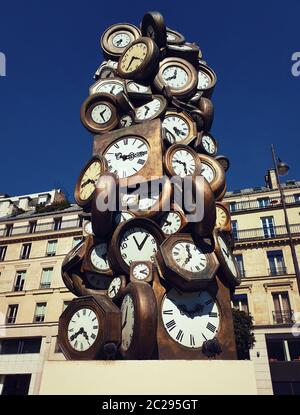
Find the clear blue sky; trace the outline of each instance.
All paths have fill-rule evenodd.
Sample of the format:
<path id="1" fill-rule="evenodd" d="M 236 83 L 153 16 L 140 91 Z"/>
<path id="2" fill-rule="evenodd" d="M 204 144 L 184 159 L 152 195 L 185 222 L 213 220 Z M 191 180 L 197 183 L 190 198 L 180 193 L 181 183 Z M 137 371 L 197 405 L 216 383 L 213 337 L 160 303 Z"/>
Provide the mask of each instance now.
<path id="1" fill-rule="evenodd" d="M 103 58 L 99 45 L 100 36 L 107 26 L 119 22 L 139 23 L 144 13 L 150 10 L 158 10 L 163 14 L 168 26 L 182 32 L 188 41 L 196 41 L 203 50 L 204 56 L 217 73 L 218 81 L 213 98 L 215 106 L 215 119 L 212 131 L 220 144 L 220 152 L 230 157 L 232 166 L 227 175 L 229 190 L 262 185 L 265 171 L 271 166 L 270 143 L 274 143 L 281 158 L 287 161 L 292 169 L 289 178 L 300 179 L 299 149 L 300 113 L 300 77 L 296 78 L 291 75 L 291 55 L 300 49 L 300 0 L 273 1 L 269 0 L 233 1 L 196 0 L 190 1 L 168 0 L 162 1 L 84 1 L 17 0 L 2 2 L 0 14 L 0 51 L 7 55 L 7 77 L 0 77 L 0 134 L 1 144 L 0 179 L 0 191 L 13 195 L 41 191 L 56 187 L 64 188 L 72 199 L 75 182 L 81 168 L 90 157 L 92 138 L 80 123 L 79 110 L 82 102 L 87 95 L 94 71 Z"/>

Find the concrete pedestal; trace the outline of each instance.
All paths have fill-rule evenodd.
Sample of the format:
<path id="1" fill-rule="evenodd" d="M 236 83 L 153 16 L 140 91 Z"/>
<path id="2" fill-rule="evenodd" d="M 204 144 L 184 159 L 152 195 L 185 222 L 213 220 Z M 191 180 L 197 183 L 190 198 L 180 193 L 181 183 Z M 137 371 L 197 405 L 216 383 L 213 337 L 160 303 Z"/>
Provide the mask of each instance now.
<path id="1" fill-rule="evenodd" d="M 194 395 L 256 395 L 257 391 L 254 367 L 252 361 L 222 361 L 218 360 L 200 361 L 168 360 L 160 361 L 46 361 L 43 370 L 39 394 L 49 395 L 53 394 L 88 395 L 144 395 Z"/>

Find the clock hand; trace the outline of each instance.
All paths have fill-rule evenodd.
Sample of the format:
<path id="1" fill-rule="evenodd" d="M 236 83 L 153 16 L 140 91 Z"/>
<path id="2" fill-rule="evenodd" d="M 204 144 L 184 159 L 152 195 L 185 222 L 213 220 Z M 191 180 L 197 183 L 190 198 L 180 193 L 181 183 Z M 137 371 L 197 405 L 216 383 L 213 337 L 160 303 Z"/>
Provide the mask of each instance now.
<path id="1" fill-rule="evenodd" d="M 95 184 L 96 180 L 89 179 L 87 180 L 83 183 L 81 184 L 81 188 L 83 188 L 84 187 L 90 183 Z"/>
<path id="2" fill-rule="evenodd" d="M 173 128 L 175 133 L 179 135 L 185 135 L 185 134 L 182 130 L 178 129 L 176 126 Z"/>
<path id="3" fill-rule="evenodd" d="M 146 275 L 147 275 L 147 270 L 146 269 L 142 269 L 141 271 L 140 269 L 140 273 Z"/>
<path id="4" fill-rule="evenodd" d="M 116 292 L 117 294 L 116 289 L 114 285 L 109 292 L 109 293 L 114 292 L 116 295 Z"/>
<path id="5" fill-rule="evenodd" d="M 122 39 L 118 39 L 120 40 L 116 41 L 117 46 L 118 46 L 122 43 Z"/>
<path id="6" fill-rule="evenodd" d="M 114 84 L 110 92 L 112 94 L 116 86 Z"/>
<path id="7" fill-rule="evenodd" d="M 147 115 L 150 109 L 149 107 L 145 105 L 145 107 L 144 107 L 146 110 L 144 116 L 148 116 Z"/>
<path id="8" fill-rule="evenodd" d="M 133 235 L 133 238 L 138 248 L 138 250 L 140 250 L 140 246 L 136 239 L 135 235 Z"/>
<path id="9" fill-rule="evenodd" d="M 164 222 L 165 225 L 171 226 L 172 224 L 170 221 L 166 220 Z"/>
<path id="10" fill-rule="evenodd" d="M 223 248 L 222 249 L 223 253 L 228 257 L 226 258 L 230 258 L 230 254 L 228 254 L 226 250 Z"/>
<path id="11" fill-rule="evenodd" d="M 188 171 L 187 173 L 186 163 L 181 161 L 182 160 L 175 160 L 177 159 L 173 160 L 173 161 L 183 165 L 184 166 L 184 170 L 187 175 Z"/>
<path id="12" fill-rule="evenodd" d="M 139 250 L 143 250 L 142 249 L 145 243 L 149 236 L 149 234 L 147 234 L 141 244 L 139 248 Z"/>
<path id="13" fill-rule="evenodd" d="M 171 143 L 177 142 L 176 141 L 176 139 L 172 132 L 166 128 L 165 127 L 166 132 L 170 134 L 172 138 Z"/>
<path id="14" fill-rule="evenodd" d="M 100 113 L 102 120 L 103 118 L 104 123 L 105 121 L 105 119 L 103 115 L 106 111 L 106 109 L 105 109 Z"/>
<path id="15" fill-rule="evenodd" d="M 126 70 L 128 70 L 134 60 L 141 60 L 143 59 L 133 56 L 130 61 L 129 65 L 128 65 Z"/>
<path id="16" fill-rule="evenodd" d="M 77 338 L 81 333 L 82 335 L 83 330 L 84 331 L 83 327 L 81 327 L 78 332 L 74 333 L 70 338 L 71 342 L 72 341 Z"/>

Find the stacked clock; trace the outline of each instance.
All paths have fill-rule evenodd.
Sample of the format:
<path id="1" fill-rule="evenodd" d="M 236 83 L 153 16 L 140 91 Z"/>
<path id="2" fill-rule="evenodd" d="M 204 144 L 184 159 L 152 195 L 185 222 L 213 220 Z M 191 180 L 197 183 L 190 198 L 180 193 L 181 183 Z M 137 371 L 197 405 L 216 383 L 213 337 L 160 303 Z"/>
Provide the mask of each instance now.
<path id="1" fill-rule="evenodd" d="M 66 357 L 70 359 L 206 359 L 212 356 L 221 359 L 235 359 L 236 355 L 230 299 L 236 285 L 240 283 L 239 271 L 232 249 L 230 213 L 226 204 L 222 202 L 226 192 L 225 173 L 229 167 L 229 160 L 218 153 L 218 143 L 211 131 L 214 113 L 211 98 L 216 82 L 215 72 L 207 65 L 197 44 L 186 41 L 182 34 L 167 27 L 160 12 L 148 12 L 143 18 L 139 28 L 131 24 L 116 24 L 108 28 L 101 37 L 101 47 L 105 59 L 94 74 L 94 82 L 89 89 L 89 95 L 81 106 L 80 117 L 85 128 L 91 133 L 93 140 L 93 154 L 80 173 L 75 190 L 76 203 L 83 209 L 83 239 L 66 257 L 62 266 L 62 277 L 69 290 L 77 296 L 60 316 L 58 341 Z M 188 195 L 203 207 L 203 214 L 197 218 L 183 202 Z"/>

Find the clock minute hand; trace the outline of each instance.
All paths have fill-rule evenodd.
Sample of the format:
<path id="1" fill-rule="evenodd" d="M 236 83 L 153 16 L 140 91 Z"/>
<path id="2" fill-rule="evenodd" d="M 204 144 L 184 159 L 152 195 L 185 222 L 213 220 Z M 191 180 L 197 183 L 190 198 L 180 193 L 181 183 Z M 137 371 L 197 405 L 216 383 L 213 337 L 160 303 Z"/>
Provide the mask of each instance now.
<path id="1" fill-rule="evenodd" d="M 149 234 L 147 234 L 144 239 L 140 245 L 139 250 L 143 250 L 142 249 L 149 236 Z"/>

